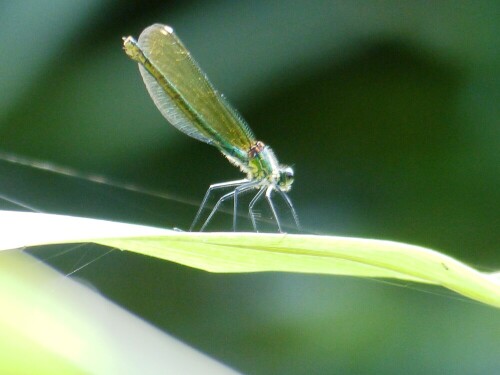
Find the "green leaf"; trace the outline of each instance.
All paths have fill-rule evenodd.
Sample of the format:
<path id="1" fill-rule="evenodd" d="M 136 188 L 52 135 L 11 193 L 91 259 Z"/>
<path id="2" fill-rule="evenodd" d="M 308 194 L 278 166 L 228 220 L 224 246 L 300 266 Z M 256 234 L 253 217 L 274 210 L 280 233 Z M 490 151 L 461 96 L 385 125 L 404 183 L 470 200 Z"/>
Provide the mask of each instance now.
<path id="1" fill-rule="evenodd" d="M 442 253 L 421 247 L 390 241 L 332 236 L 243 233 L 190 233 L 98 220 L 54 215 L 0 211 L 0 226 L 8 234 L 0 240 L 0 249 L 59 243 L 92 242 L 163 259 L 212 272 L 251 272 L 276 271 L 340 275 L 375 278 L 386 278 L 440 285 L 470 298 L 500 308 L 500 281 L 497 274 L 482 273 Z"/>
<path id="2" fill-rule="evenodd" d="M 181 374 L 236 374 L 232 370 L 179 341 L 107 299 L 96 290 L 63 275 L 28 254 L 17 251 L 0 251 L 0 300 L 2 304 L 0 311 L 0 374 L 162 374 L 166 373 Z"/>

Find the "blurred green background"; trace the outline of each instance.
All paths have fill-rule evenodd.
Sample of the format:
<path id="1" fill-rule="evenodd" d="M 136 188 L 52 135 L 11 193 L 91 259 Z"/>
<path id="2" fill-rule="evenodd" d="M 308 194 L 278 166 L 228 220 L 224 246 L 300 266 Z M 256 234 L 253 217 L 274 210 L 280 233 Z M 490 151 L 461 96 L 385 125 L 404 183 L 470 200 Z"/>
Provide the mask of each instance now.
<path id="1" fill-rule="evenodd" d="M 46 161 L 162 193 L 173 199 L 163 199 L 0 161 L 1 209 L 24 209 L 19 203 L 39 211 L 124 221 L 166 227 L 188 228 L 206 189 L 211 183 L 240 178 L 239 173 L 215 149 L 181 134 L 164 120 L 147 93 L 136 67 L 121 51 L 121 36 L 138 35 L 148 25 L 158 22 L 172 26 L 213 82 L 241 112 L 259 138 L 273 147 L 281 162 L 295 166 L 296 181 L 290 195 L 308 232 L 396 240 L 437 249 L 486 271 L 500 270 L 500 155 L 499 121 L 500 77 L 499 1 L 303 1 L 281 2 L 255 1 L 144 1 L 51 0 L 0 3 L 0 152 Z M 67 253 L 68 246 L 39 248 L 32 252 L 67 274 L 91 262 L 73 275 L 119 304 L 193 346 L 245 373 L 262 374 L 494 374 L 500 367 L 500 315 L 497 310 L 465 300 L 443 289 L 340 277 L 282 274 L 214 275 L 154 259 L 117 251 L 92 262 L 107 249 L 89 244 Z M 229 229 L 222 222 L 211 230 Z"/>

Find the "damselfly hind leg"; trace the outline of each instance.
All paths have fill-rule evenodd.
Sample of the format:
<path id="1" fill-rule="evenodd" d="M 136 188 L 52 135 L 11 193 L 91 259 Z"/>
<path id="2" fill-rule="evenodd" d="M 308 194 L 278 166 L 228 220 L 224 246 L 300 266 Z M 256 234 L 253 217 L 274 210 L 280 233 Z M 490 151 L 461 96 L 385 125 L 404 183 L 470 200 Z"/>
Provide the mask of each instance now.
<path id="1" fill-rule="evenodd" d="M 228 199 L 232 197 L 237 196 L 238 194 L 248 190 L 259 184 L 259 181 L 253 181 L 243 180 L 246 182 L 241 184 L 233 191 L 226 194 L 221 197 L 213 208 L 208 217 L 199 231 L 204 231 L 204 230 L 211 220 L 214 215 L 219 209 L 222 203 L 224 203 Z M 235 201 L 234 213 L 238 214 L 237 213 L 237 201 Z M 233 217 L 233 229 L 235 229 L 236 221 Z"/>
<path id="2" fill-rule="evenodd" d="M 214 184 L 209 187 L 204 197 L 196 215 L 190 227 L 189 231 L 192 231 L 199 220 L 202 213 L 204 209 L 210 195 L 214 191 L 220 189 L 229 187 L 242 185 L 250 181 L 246 179 L 240 179 L 242 180 L 237 180 Z"/>

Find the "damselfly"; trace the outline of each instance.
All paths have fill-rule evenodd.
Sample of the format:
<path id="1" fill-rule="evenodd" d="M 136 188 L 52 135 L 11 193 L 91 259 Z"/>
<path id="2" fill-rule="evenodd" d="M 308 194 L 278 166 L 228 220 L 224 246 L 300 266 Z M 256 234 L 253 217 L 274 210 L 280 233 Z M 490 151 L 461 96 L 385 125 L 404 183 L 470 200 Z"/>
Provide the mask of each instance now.
<path id="1" fill-rule="evenodd" d="M 277 225 L 279 231 L 283 233 L 283 227 L 272 199 L 275 192 L 280 195 L 290 210 L 296 225 L 299 230 L 299 220 L 290 198 L 286 194 L 290 189 L 294 179 L 292 167 L 280 164 L 271 148 L 255 138 L 249 127 L 239 114 L 212 85 L 206 76 L 170 27 L 159 24 L 154 24 L 143 31 L 137 41 L 130 36 L 123 39 L 125 52 L 132 59 L 139 63 L 139 69 L 148 91 L 159 110 L 170 123 L 184 133 L 196 139 L 214 146 L 233 164 L 240 168 L 247 175 L 244 179 L 214 184 L 209 187 L 192 224 L 190 230 L 194 229 L 199 220 L 212 192 L 219 189 L 234 187 L 232 191 L 221 196 L 199 230 L 203 231 L 224 202 L 233 199 L 233 231 L 237 230 L 238 199 L 240 194 L 253 190 L 257 191 L 251 200 L 248 209 L 254 230 L 258 231 L 255 208 L 258 201 L 265 196 Z"/>

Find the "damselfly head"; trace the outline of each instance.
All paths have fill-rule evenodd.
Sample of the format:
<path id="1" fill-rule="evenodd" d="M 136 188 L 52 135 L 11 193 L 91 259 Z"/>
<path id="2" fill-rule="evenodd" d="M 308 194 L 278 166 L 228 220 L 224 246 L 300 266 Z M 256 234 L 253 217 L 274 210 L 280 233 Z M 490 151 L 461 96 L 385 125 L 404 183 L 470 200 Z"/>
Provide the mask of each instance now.
<path id="1" fill-rule="evenodd" d="M 285 192 L 288 192 L 291 188 L 291 186 L 294 180 L 294 173 L 292 168 L 288 166 L 282 165 L 281 164 L 279 171 L 278 185 L 279 189 Z"/>

